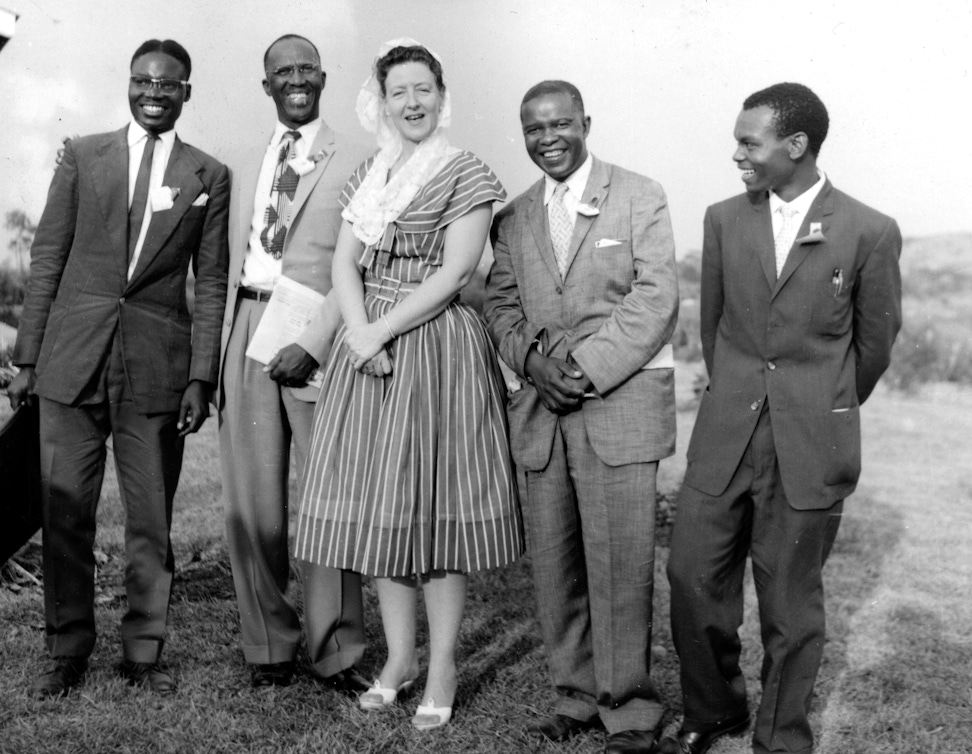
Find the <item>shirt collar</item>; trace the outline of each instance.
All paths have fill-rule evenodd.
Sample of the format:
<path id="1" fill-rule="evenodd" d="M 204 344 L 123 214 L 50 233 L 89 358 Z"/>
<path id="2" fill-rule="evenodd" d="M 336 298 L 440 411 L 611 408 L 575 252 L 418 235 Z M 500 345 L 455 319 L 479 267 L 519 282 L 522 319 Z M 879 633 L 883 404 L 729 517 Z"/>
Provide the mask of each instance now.
<path id="1" fill-rule="evenodd" d="M 592 168 L 593 160 L 592 154 L 588 153 L 586 160 L 562 183 L 567 183 L 568 193 L 572 195 L 576 202 L 582 202 L 584 194 Z M 544 204 L 548 204 L 557 185 L 561 182 L 545 174 L 545 181 Z"/>
<path id="2" fill-rule="evenodd" d="M 807 214 L 811 205 L 818 195 L 823 187 L 826 177 L 822 170 L 818 170 L 818 180 L 809 188 L 790 202 L 784 202 L 775 192 L 771 191 L 769 196 L 770 208 L 770 212 L 777 212 L 781 207 L 786 206 L 794 210 L 801 217 Z"/>
<path id="3" fill-rule="evenodd" d="M 133 120 L 130 124 L 127 135 L 127 142 L 129 149 L 142 141 L 148 137 L 148 132 L 140 124 Z M 171 129 L 158 135 L 159 139 L 165 147 L 167 152 L 171 153 L 176 135 L 175 129 Z"/>
<path id="4" fill-rule="evenodd" d="M 322 118 L 318 118 L 294 129 L 278 121 L 275 128 L 273 136 L 270 143 L 271 147 L 275 148 L 279 146 L 284 134 L 288 131 L 295 130 L 301 134 L 301 140 L 309 148 L 316 138 L 323 124 Z"/>

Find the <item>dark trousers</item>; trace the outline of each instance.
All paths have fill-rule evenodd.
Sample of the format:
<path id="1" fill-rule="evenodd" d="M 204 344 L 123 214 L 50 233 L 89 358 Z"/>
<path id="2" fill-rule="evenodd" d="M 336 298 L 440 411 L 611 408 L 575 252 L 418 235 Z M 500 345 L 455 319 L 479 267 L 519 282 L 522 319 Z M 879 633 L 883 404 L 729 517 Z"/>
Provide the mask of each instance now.
<path id="1" fill-rule="evenodd" d="M 526 472 L 527 496 L 523 511 L 528 533 L 539 618 L 550 673 L 559 696 L 554 712 L 585 721 L 599 716 L 609 734 L 629 729 L 652 730 L 658 726 L 664 710 L 649 675 L 654 563 L 655 493 L 657 462 L 609 466 L 600 461 L 590 443 L 581 411 L 560 417 L 549 464 L 542 472 Z"/>
<path id="2" fill-rule="evenodd" d="M 142 416 L 136 412 L 117 344 L 84 405 L 70 406 L 40 398 L 40 428 L 43 511 L 43 559 L 47 646 L 52 657 L 87 657 L 95 644 L 94 594 L 96 513 L 104 474 L 107 438 L 111 435 L 121 500 L 126 515 L 125 534 L 127 610 L 120 625 L 123 657 L 136 662 L 156 662 L 163 644 L 174 566 L 169 534 L 173 501 L 181 468 L 183 441 L 177 434 L 177 412 Z"/>
<path id="3" fill-rule="evenodd" d="M 746 689 L 739 665 L 740 645 L 738 630 L 743 620 L 743 579 L 747 554 L 751 555 L 759 610 L 764 657 L 761 674 L 763 693 L 756 719 L 753 747 L 755 752 L 811 752 L 814 738 L 807 719 L 810 701 L 823 650 L 825 623 L 822 571 L 839 527 L 843 501 L 825 510 L 796 510 L 788 504 L 780 476 L 769 413 L 764 410 L 741 462 L 725 493 L 714 498 L 684 485 L 679 495 L 668 569 L 671 591 L 671 615 L 674 644 L 680 658 L 685 730 L 698 730 L 730 719 L 747 711 Z"/>

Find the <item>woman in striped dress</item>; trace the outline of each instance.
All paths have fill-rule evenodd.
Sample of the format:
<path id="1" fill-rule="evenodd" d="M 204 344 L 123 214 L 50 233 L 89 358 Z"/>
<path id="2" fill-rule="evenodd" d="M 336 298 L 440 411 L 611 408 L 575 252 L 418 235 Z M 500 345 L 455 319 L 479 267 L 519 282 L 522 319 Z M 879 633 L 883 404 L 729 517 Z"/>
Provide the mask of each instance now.
<path id="1" fill-rule="evenodd" d="M 415 642 L 417 585 L 423 589 L 430 632 L 430 657 L 425 689 L 413 724 L 421 730 L 448 723 L 457 685 L 454 654 L 465 598 L 468 571 L 507 565 L 522 553 L 522 531 L 505 415 L 505 390 L 495 351 L 479 316 L 457 298 L 478 265 L 488 232 L 493 202 L 505 200 L 506 193 L 491 170 L 473 154 L 450 147 L 444 135 L 451 109 L 438 58 L 413 40 L 397 40 L 384 46 L 358 101 L 358 114 L 366 128 L 377 132 L 380 151 L 357 169 L 342 194 L 343 222 L 332 266 L 333 293 L 324 306 L 338 305 L 345 324 L 326 371 L 306 466 L 297 533 L 298 557 L 375 577 L 389 655 L 378 679 L 358 701 L 367 710 L 394 704 L 398 691 L 411 686 L 419 674 Z"/>

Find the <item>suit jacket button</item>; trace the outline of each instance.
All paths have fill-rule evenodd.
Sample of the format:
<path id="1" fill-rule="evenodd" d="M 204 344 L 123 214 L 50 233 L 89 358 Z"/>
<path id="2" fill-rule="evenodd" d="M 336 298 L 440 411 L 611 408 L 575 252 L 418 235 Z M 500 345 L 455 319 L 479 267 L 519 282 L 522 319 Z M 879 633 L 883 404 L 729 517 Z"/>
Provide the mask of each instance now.
<path id="1" fill-rule="evenodd" d="M 119 300 L 119 304 L 124 304 L 126 300 L 125 297 L 120 297 Z"/>
<path id="2" fill-rule="evenodd" d="M 768 369 L 772 371 L 773 370 L 775 370 L 776 366 L 774 362 L 770 361 L 767 365 Z"/>
<path id="3" fill-rule="evenodd" d="M 760 404 L 760 402 L 758 401 L 754 401 L 751 405 L 751 410 L 755 411 L 759 408 Z"/>
<path id="4" fill-rule="evenodd" d="M 556 289 L 555 288 L 557 294 L 562 294 L 562 288 L 558 286 Z"/>

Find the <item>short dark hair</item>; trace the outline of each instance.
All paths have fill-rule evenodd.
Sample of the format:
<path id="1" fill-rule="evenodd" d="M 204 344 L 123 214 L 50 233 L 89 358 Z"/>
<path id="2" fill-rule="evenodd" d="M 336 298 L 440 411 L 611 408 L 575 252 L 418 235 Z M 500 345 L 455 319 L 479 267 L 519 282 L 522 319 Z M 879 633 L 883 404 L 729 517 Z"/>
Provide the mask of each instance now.
<path id="1" fill-rule="evenodd" d="M 529 101 L 545 95 L 554 94 L 563 94 L 569 96 L 574 103 L 580 110 L 582 115 L 586 114 L 582 95 L 576 86 L 569 82 L 561 80 L 545 80 L 536 84 L 529 89 L 524 96 L 521 102 L 521 107 Z"/>
<path id="2" fill-rule="evenodd" d="M 826 108 L 818 96 L 803 84 L 785 82 L 773 85 L 750 95 L 743 103 L 743 109 L 748 110 L 763 106 L 769 107 L 775 114 L 773 124 L 777 136 L 781 138 L 801 131 L 807 134 L 810 152 L 816 157 L 828 133 L 829 118 Z"/>
<path id="3" fill-rule="evenodd" d="M 174 40 L 168 39 L 164 40 L 150 39 L 141 44 L 133 55 L 130 63 L 130 67 L 134 64 L 137 59 L 147 54 L 159 52 L 163 53 L 173 58 L 183 65 L 185 69 L 185 79 L 188 80 L 191 74 L 191 60 L 189 54 L 183 46 Z"/>
<path id="4" fill-rule="evenodd" d="M 274 46 L 280 42 L 290 40 L 299 40 L 305 42 L 312 47 L 312 48 L 320 63 L 320 54 L 315 44 L 308 39 L 302 36 L 295 34 L 285 34 L 273 41 L 266 49 L 263 58 L 263 66 L 265 71 L 267 66 L 270 52 Z"/>
<path id="5" fill-rule="evenodd" d="M 413 46 L 400 46 L 393 48 L 376 61 L 374 72 L 379 85 L 382 96 L 386 95 L 385 84 L 388 73 L 395 65 L 411 62 L 416 62 L 425 64 L 433 74 L 437 87 L 441 93 L 445 91 L 445 85 L 441 63 L 424 47 L 420 45 Z"/>

